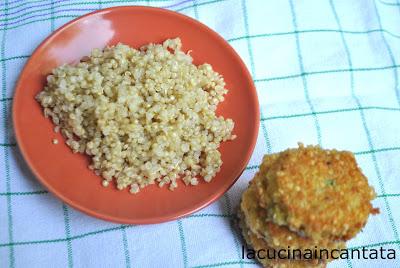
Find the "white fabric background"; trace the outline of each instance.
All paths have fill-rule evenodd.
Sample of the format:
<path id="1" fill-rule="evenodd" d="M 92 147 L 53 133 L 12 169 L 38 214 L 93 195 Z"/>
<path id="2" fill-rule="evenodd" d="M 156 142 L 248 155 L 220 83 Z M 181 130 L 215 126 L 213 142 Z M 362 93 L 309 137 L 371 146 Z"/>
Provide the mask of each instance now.
<path id="1" fill-rule="evenodd" d="M 399 88 L 400 36 L 400 3 L 395 0 L 305 0 L 291 1 L 256 0 L 130 1 L 62 1 L 13 0 L 0 2 L 0 23 L 2 96 L 1 100 L 0 155 L 0 267 L 256 267 L 252 261 L 240 259 L 242 241 L 231 223 L 231 216 L 245 187 L 256 171 L 263 155 L 295 146 L 299 140 L 307 144 L 319 143 L 324 147 L 350 150 L 355 152 L 360 165 L 379 195 L 373 204 L 381 209 L 381 214 L 371 218 L 362 233 L 348 243 L 348 247 L 393 248 L 400 254 L 399 226 L 400 222 L 400 186 L 398 160 L 400 156 L 400 92 Z M 200 20 L 223 36 L 236 50 L 246 63 L 254 78 L 259 97 L 262 119 L 257 145 L 247 169 L 228 193 L 214 204 L 187 218 L 162 224 L 146 226 L 131 226 L 117 225 L 92 218 L 64 205 L 53 196 L 45 191 L 32 175 L 22 158 L 15 143 L 9 118 L 14 87 L 19 74 L 27 59 L 37 45 L 54 30 L 73 18 L 97 9 L 117 5 L 149 5 L 169 8 Z M 392 261 L 345 260 L 332 262 L 328 267 L 400 267 L 400 260 Z"/>

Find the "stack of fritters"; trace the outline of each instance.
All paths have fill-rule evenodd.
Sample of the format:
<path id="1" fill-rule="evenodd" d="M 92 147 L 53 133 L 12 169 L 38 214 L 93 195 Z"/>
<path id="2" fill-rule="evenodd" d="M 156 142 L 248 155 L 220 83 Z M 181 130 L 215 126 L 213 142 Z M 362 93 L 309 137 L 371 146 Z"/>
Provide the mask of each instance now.
<path id="1" fill-rule="evenodd" d="M 238 215 L 241 229 L 246 242 L 256 250 L 262 249 L 276 252 L 281 249 L 287 250 L 300 249 L 302 253 L 312 249 L 312 260 L 299 259 L 298 254 L 295 259 L 291 256 L 286 259 L 274 258 L 258 259 L 266 267 L 325 267 L 327 262 L 332 260 L 330 252 L 334 252 L 333 258 L 339 257 L 339 250 L 345 248 L 345 242 L 355 236 L 364 226 L 370 214 L 379 213 L 371 206 L 371 201 L 375 196 L 374 190 L 369 186 L 366 178 L 358 167 L 353 154 L 349 152 L 332 150 L 324 150 L 317 146 L 304 147 L 301 143 L 299 148 L 287 150 L 277 154 L 265 156 L 258 172 L 250 183 L 249 187 L 243 194 Z M 321 248 L 329 251 L 329 258 L 319 253 Z"/>

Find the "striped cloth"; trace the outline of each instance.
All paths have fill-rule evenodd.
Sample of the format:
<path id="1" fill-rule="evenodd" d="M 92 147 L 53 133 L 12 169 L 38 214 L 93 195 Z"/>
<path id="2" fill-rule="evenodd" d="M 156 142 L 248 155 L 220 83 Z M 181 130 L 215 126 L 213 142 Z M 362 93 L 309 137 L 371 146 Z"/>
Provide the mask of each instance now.
<path id="1" fill-rule="evenodd" d="M 295 146 L 299 140 L 307 144 L 320 144 L 324 147 L 350 150 L 354 152 L 363 170 L 378 193 L 374 205 L 380 208 L 381 214 L 370 219 L 363 232 L 347 244 L 352 248 L 393 248 L 400 255 L 400 183 L 399 179 L 400 137 L 400 91 L 399 87 L 400 47 L 400 0 L 220 0 L 152 1 L 116 0 L 90 1 L 32 0 L 1 0 L 0 5 L 0 74 L 1 78 L 0 175 L 0 267 L 256 267 L 254 260 L 241 259 L 242 241 L 232 223 L 232 215 L 242 193 L 257 169 L 263 155 Z M 10 115 L 14 87 L 18 76 L 27 59 L 37 45 L 55 29 L 76 17 L 95 10 L 118 5 L 147 5 L 168 8 L 198 19 L 222 35 L 236 50 L 246 63 L 253 76 L 258 91 L 262 116 L 257 145 L 248 167 L 236 184 L 218 201 L 199 212 L 179 220 L 151 226 L 118 225 L 91 218 L 63 204 L 38 183 L 22 158 L 13 136 Z M 328 267 L 400 267 L 399 255 L 396 260 L 344 260 L 332 262 Z"/>

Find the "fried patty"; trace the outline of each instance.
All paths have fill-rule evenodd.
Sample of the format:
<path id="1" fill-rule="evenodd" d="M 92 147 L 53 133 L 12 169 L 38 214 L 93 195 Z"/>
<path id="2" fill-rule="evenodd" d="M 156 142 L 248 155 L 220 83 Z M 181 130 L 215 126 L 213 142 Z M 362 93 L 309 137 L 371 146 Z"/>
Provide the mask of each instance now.
<path id="1" fill-rule="evenodd" d="M 246 224 L 252 233 L 256 234 L 260 238 L 266 241 L 267 244 L 275 248 L 287 249 L 289 247 L 303 250 L 306 249 L 318 249 L 317 252 L 321 249 L 345 249 L 345 243 L 341 241 L 331 241 L 329 240 L 315 241 L 310 238 L 301 236 L 295 232 L 291 231 L 286 227 L 277 225 L 269 219 L 267 211 L 259 206 L 259 203 L 256 192 L 256 187 L 255 183 L 251 183 L 248 189 L 243 194 L 241 204 L 241 209 L 245 219 Z M 314 257 L 318 257 L 318 255 Z"/>
<path id="2" fill-rule="evenodd" d="M 267 258 L 263 259 L 258 259 L 261 264 L 267 268 L 326 268 L 326 263 L 322 261 L 321 263 L 316 260 L 309 261 L 307 260 L 299 260 L 277 259 L 270 259 Z M 253 233 L 251 231 L 247 226 L 245 222 L 243 213 L 239 210 L 238 214 L 239 218 L 239 226 L 241 229 L 244 238 L 247 244 L 255 250 L 257 251 L 262 249 L 266 251 L 269 250 L 275 250 L 263 240 Z"/>
<path id="3" fill-rule="evenodd" d="M 378 213 L 378 210 L 372 207 L 371 201 L 375 196 L 375 192 L 368 184 L 367 178 L 361 172 L 352 153 L 346 151 L 324 150 L 317 146 L 304 146 L 300 144 L 299 148 L 285 150 L 278 154 L 265 156 L 259 171 L 255 178 L 256 187 L 261 206 L 267 209 L 269 218 L 275 223 L 281 226 L 286 226 L 293 231 L 317 241 L 326 240 L 344 241 L 353 238 L 365 225 L 370 214 Z"/>

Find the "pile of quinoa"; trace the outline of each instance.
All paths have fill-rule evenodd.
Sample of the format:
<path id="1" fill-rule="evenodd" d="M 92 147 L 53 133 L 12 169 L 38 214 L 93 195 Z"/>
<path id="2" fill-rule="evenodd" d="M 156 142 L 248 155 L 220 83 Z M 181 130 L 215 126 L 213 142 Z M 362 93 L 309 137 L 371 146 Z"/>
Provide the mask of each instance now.
<path id="1" fill-rule="evenodd" d="M 234 121 L 215 115 L 217 105 L 222 102 L 227 91 L 223 77 L 212 69 L 210 64 L 194 65 L 190 55 L 181 51 L 181 40 L 177 38 L 167 40 L 162 44 L 151 44 L 135 49 L 123 44 L 107 47 L 103 51 L 94 49 L 89 57 L 84 57 L 77 65 L 63 65 L 55 68 L 47 78 L 47 86 L 35 97 L 44 109 L 44 115 L 52 119 L 56 132 L 61 131 L 66 143 L 74 153 L 86 153 L 92 160 L 88 167 L 103 178 L 102 186 L 108 186 L 114 179 L 119 190 L 130 187 L 130 193 L 137 193 L 141 188 L 157 182 L 160 187 L 167 184 L 171 190 L 177 187 L 177 180 L 181 178 L 186 185 L 197 185 L 199 176 L 209 183 L 222 166 L 221 154 L 218 150 L 221 142 L 234 139 L 233 131 Z"/>

